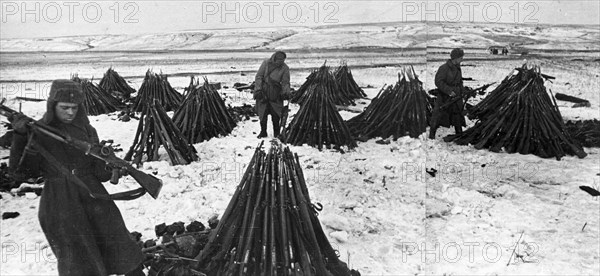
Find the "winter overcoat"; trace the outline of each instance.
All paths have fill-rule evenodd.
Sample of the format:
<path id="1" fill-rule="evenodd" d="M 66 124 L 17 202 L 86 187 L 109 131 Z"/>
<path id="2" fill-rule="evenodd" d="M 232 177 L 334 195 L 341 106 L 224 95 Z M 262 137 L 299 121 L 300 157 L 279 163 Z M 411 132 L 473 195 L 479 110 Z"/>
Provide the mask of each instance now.
<path id="1" fill-rule="evenodd" d="M 449 59 L 447 62 L 440 66 L 435 76 L 435 84 L 439 92 L 436 101 L 436 105 L 433 110 L 439 110 L 437 115 L 433 113 L 433 117 L 438 116 L 437 118 L 439 125 L 447 127 L 452 124 L 451 119 L 453 115 L 456 118 L 462 118 L 458 123 L 464 126 L 465 124 L 463 113 L 463 104 L 462 96 L 463 88 L 462 71 L 460 65 L 452 63 Z M 450 100 L 450 94 L 453 92 L 462 98 L 457 101 L 443 110 L 438 109 Z"/>
<path id="2" fill-rule="evenodd" d="M 261 120 L 266 114 L 267 107 L 270 106 L 271 110 L 280 117 L 283 109 L 283 100 L 289 97 L 290 93 L 290 77 L 289 68 L 285 63 L 276 68 L 275 57 L 279 52 L 275 52 L 270 58 L 263 61 L 256 75 L 255 79 L 254 98 L 256 101 L 256 110 Z"/>
<path id="3" fill-rule="evenodd" d="M 27 135 L 14 135 L 9 162 L 11 170 L 31 175 L 40 174 L 46 179 L 40 201 L 38 216 L 41 227 L 57 260 L 59 275 L 95 275 L 124 274 L 136 268 L 142 261 L 142 250 L 130 237 L 121 214 L 113 201 L 92 198 L 89 193 L 108 194 L 102 183 L 110 178 L 110 171 L 106 170 L 104 164 L 67 145 L 42 134 L 36 134 L 33 138 L 36 144 L 33 148 L 25 150 Z M 46 112 L 40 122 L 49 125 L 74 138 L 89 142 L 97 143 L 99 139 L 96 131 L 90 124 L 83 105 L 79 103 L 79 109 L 73 122 L 67 125 L 55 118 L 54 111 L 58 99 L 69 98 L 61 93 L 78 93 L 77 91 L 55 90 L 51 88 Z M 56 159 L 57 163 L 69 170 L 71 174 L 65 175 L 60 172 L 54 163 L 40 155 L 39 148 L 45 149 Z M 88 191 L 74 183 L 71 178 L 75 175 L 87 185 Z M 21 158 L 25 153 L 25 157 L 18 168 Z"/>

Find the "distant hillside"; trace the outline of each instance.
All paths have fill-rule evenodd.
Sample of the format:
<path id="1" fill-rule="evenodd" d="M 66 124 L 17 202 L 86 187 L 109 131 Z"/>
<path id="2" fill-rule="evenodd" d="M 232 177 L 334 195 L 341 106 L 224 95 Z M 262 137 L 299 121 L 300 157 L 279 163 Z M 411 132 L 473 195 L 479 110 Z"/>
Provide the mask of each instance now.
<path id="1" fill-rule="evenodd" d="M 437 47 L 463 47 L 484 49 L 492 45 L 504 45 L 522 49 L 551 50 L 575 50 L 600 51 L 600 32 L 598 26 L 488 24 L 490 23 L 449 23 L 391 22 L 384 23 L 341 25 L 307 28 L 300 27 L 206 30 L 175 33 L 129 35 L 105 35 L 20 39 L 0 39 L 0 52 L 105 51 L 163 51 L 198 50 L 305 49 L 326 49 L 375 48 L 424 48 L 428 46 Z"/>

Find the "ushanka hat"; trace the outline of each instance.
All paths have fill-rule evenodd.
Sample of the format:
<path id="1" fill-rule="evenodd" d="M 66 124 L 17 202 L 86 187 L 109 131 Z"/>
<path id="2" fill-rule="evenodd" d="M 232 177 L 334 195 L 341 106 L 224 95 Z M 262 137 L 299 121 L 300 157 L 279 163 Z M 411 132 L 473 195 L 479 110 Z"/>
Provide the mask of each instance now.
<path id="1" fill-rule="evenodd" d="M 71 80 L 61 79 L 52 82 L 47 102 L 47 109 L 41 121 L 49 125 L 55 121 L 55 108 L 58 102 L 73 103 L 78 105 L 78 110 L 73 124 L 80 125 L 89 124 L 89 120 L 87 117 L 87 112 L 83 103 L 84 101 L 84 95 L 81 87 L 79 83 Z"/>
<path id="2" fill-rule="evenodd" d="M 456 48 L 452 50 L 450 54 L 451 59 L 456 59 L 464 56 L 464 52 L 463 50 L 459 48 Z"/>
<path id="3" fill-rule="evenodd" d="M 82 89 L 79 83 L 69 80 L 64 79 L 60 79 L 52 82 L 50 90 L 50 94 L 48 100 L 55 102 L 65 102 L 69 103 L 80 104 L 84 102 L 84 97 Z"/>

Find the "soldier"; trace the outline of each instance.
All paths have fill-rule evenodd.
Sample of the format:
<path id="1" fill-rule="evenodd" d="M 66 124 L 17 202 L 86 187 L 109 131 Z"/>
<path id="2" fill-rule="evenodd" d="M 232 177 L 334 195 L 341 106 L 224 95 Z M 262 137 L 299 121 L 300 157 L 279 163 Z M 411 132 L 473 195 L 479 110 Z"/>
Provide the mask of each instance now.
<path id="1" fill-rule="evenodd" d="M 67 145 L 40 133 L 28 133 L 28 118 L 21 114 L 10 118 L 16 133 L 11 148 L 9 163 L 11 171 L 15 176 L 24 175 L 42 175 L 46 182 L 41 196 L 38 215 L 41 227 L 57 260 L 59 275 L 105 275 L 114 274 L 143 275 L 139 266 L 142 261 L 141 248 L 131 239 L 120 212 L 113 201 L 93 198 L 89 192 L 109 195 L 101 182 L 109 180 L 111 172 L 106 169 L 103 163 Z M 74 138 L 97 144 L 99 139 L 95 128 L 90 125 L 83 103 L 84 96 L 79 84 L 70 80 L 55 80 L 51 85 L 46 112 L 40 122 L 55 128 Z M 82 182 L 74 182 L 76 176 Z"/>
<path id="2" fill-rule="evenodd" d="M 254 98 L 256 101 L 256 109 L 259 116 L 261 131 L 257 138 L 263 138 L 268 136 L 267 131 L 267 116 L 271 115 L 273 127 L 274 137 L 278 137 L 280 129 L 280 120 L 283 109 L 283 100 L 289 98 L 290 94 L 290 76 L 288 66 L 284 63 L 287 55 L 281 51 L 277 51 L 272 55 L 270 59 L 264 60 L 257 73 L 255 79 Z"/>
<path id="3" fill-rule="evenodd" d="M 461 48 L 456 48 L 451 51 L 450 58 L 446 63 L 440 66 L 435 76 L 435 84 L 439 91 L 432 114 L 429 137 L 431 139 L 435 139 L 436 130 L 440 124 L 440 120 L 445 118 L 440 118 L 443 116 L 447 116 L 451 125 L 454 125 L 456 135 L 462 133 L 462 127 L 465 123 L 463 112 L 463 102 L 462 98 L 463 90 L 463 84 L 462 73 L 460 65 L 463 59 L 464 52 Z M 456 99 L 457 96 L 458 98 L 455 102 L 443 110 L 440 109 L 441 106 L 448 102 Z"/>

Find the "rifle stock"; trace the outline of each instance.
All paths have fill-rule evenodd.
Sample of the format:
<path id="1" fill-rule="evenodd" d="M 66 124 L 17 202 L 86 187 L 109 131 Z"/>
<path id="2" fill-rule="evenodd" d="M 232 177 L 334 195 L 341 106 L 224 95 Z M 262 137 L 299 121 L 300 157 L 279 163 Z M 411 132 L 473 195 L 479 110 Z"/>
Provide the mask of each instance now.
<path id="1" fill-rule="evenodd" d="M 280 119 L 280 135 L 279 137 L 281 141 L 286 142 L 287 142 L 286 131 L 286 126 L 288 118 L 289 112 L 289 104 L 284 106 L 282 111 L 282 115 Z"/>
<path id="2" fill-rule="evenodd" d="M 162 186 L 162 182 L 157 178 L 153 176 L 147 174 L 136 169 L 129 165 L 126 169 L 129 174 L 155 199 L 157 198 L 161 190 Z"/>

